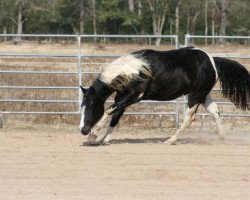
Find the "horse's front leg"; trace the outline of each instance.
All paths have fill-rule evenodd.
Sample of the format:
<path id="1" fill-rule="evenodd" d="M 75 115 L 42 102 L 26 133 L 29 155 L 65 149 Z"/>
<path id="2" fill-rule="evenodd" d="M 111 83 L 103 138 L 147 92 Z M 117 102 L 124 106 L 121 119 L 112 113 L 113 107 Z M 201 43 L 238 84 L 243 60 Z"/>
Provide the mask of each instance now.
<path id="1" fill-rule="evenodd" d="M 109 142 L 110 136 L 114 129 L 114 128 L 118 123 L 124 112 L 126 107 L 135 103 L 141 100 L 142 94 L 136 91 L 132 91 L 126 95 L 120 95 L 113 105 L 107 110 L 100 121 L 98 123 L 96 126 L 96 130 L 98 130 L 101 125 L 105 123 L 102 122 L 106 122 L 108 118 L 108 116 L 112 114 L 112 119 L 109 127 L 105 135 L 98 143 L 101 144 L 106 144 Z"/>
<path id="2" fill-rule="evenodd" d="M 117 125 L 125 110 L 125 107 L 124 109 L 120 109 L 115 112 L 112 116 L 112 119 L 106 133 L 103 138 L 98 142 L 101 144 L 108 144 L 110 139 L 110 135 L 111 135 L 116 125 Z"/>
<path id="3" fill-rule="evenodd" d="M 91 131 L 87 139 L 88 142 L 92 144 L 95 144 L 96 142 L 97 136 L 98 138 L 97 134 L 99 130 L 100 131 L 105 125 L 105 124 L 113 111 L 114 111 L 115 108 L 111 106 L 111 107 L 107 109 L 104 113 L 102 117 Z"/>

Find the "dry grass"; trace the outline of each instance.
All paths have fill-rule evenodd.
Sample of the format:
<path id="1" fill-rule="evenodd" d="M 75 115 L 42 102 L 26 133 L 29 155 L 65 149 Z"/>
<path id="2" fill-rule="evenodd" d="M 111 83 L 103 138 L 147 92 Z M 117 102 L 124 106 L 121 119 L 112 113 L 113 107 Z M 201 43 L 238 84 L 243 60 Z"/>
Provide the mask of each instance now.
<path id="1" fill-rule="evenodd" d="M 0 70 L 15 70 L 54 71 L 77 72 L 77 58 L 0 58 Z M 28 74 L 0 74 L 0 85 L 39 86 L 78 86 L 78 75 L 60 75 Z M 23 43 L 18 46 L 6 43 L 0 43 L 0 53 L 15 53 L 68 54 L 76 54 L 76 44 L 57 44 Z M 0 99 L 61 99 L 65 100 L 70 99 L 78 99 L 78 90 L 68 90 L 14 90 L 0 89 Z M 58 112 L 69 111 L 76 111 L 79 105 L 75 104 L 55 103 L 0 103 L 0 110 L 7 111 L 54 111 Z M 123 44 L 93 45 L 86 43 L 82 47 L 84 55 L 89 54 L 114 54 L 118 55 L 145 48 L 155 48 L 154 46 L 133 44 Z M 5 116 L 6 120 L 11 120 L 15 119 L 27 121 L 31 121 L 37 123 L 48 123 L 53 124 L 57 123 L 78 124 L 79 116 L 56 116 L 34 115 L 30 116 L 18 115 Z M 225 46 L 201 46 L 199 47 L 213 54 L 224 53 L 232 55 L 247 55 L 250 50 L 250 46 L 230 45 Z M 158 127 L 159 120 L 159 116 L 125 116 L 120 124 L 129 124 L 133 126 Z M 139 104 L 129 107 L 127 111 L 132 111 L 165 112 L 174 111 L 175 107 L 171 104 L 158 103 L 156 104 Z M 109 58 L 83 58 L 83 71 L 101 71 L 104 65 L 99 63 L 108 63 L 113 60 Z M 224 120 L 233 127 L 239 126 L 249 123 L 249 119 L 239 119 L 229 118 Z M 221 112 L 240 113 L 244 113 L 233 106 L 226 106 L 220 106 Z M 83 75 L 83 86 L 89 86 L 97 75 Z M 163 120 L 162 127 L 173 127 L 175 124 L 175 118 L 167 116 L 167 120 Z M 214 91 L 213 97 L 219 101 L 223 100 L 220 93 Z M 250 69 L 250 60 L 240 60 L 240 62 Z M 162 45 L 159 49 L 170 49 L 174 46 Z M 180 106 L 180 117 L 182 117 L 182 106 Z"/>

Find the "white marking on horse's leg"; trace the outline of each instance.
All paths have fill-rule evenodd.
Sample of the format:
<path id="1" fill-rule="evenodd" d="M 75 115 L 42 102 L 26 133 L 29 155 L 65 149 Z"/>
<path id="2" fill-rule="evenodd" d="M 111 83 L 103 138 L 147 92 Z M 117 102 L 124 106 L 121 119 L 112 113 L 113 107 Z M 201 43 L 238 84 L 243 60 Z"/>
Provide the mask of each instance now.
<path id="1" fill-rule="evenodd" d="M 80 124 L 79 126 L 80 132 L 81 130 L 84 126 L 85 112 L 85 106 L 82 108 L 81 115 Z"/>
<path id="2" fill-rule="evenodd" d="M 111 135 L 114 129 L 114 127 L 109 126 L 105 135 L 100 141 L 101 144 L 107 144 L 108 143 L 110 139 L 110 135 Z"/>
<path id="3" fill-rule="evenodd" d="M 87 139 L 87 141 L 91 143 L 91 144 L 95 144 L 96 143 L 97 135 L 98 131 L 102 129 L 110 116 L 110 113 L 116 109 L 117 108 L 109 108 L 111 109 L 106 110 L 102 117 L 96 125 L 97 126 L 94 126 L 91 130 L 89 135 Z"/>
<path id="4" fill-rule="evenodd" d="M 107 110 L 106 110 L 102 117 L 98 122 L 96 125 L 96 129 L 97 131 L 103 128 L 105 124 L 110 116 L 110 114 L 117 108 L 111 108 Z"/>
<path id="5" fill-rule="evenodd" d="M 165 142 L 165 143 L 170 144 L 175 144 L 178 138 L 176 137 L 185 130 L 192 121 L 198 106 L 198 104 L 196 104 L 196 105 L 192 107 L 187 109 L 186 114 L 184 120 L 184 121 L 181 126 L 172 137 Z"/>
<path id="6" fill-rule="evenodd" d="M 222 140 L 224 137 L 224 132 L 220 118 L 219 114 L 219 110 L 217 105 L 209 95 L 207 95 L 205 102 L 205 104 L 203 104 L 204 108 L 206 108 L 208 112 L 212 115 L 215 120 L 218 130 L 219 136 Z"/>

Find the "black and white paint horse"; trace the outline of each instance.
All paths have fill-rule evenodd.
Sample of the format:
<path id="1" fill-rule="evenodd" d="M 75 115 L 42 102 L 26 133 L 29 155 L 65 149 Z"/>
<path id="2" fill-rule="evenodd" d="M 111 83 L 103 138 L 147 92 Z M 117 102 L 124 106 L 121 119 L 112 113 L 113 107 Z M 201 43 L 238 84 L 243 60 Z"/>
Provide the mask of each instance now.
<path id="1" fill-rule="evenodd" d="M 199 105 L 203 105 L 214 118 L 218 129 L 220 139 L 224 137 L 224 134 L 221 122 L 219 118 L 219 111 L 217 105 L 212 99 L 209 94 L 217 81 L 220 80 L 224 97 L 228 97 L 236 106 L 244 110 L 249 109 L 250 89 L 250 76 L 248 71 L 238 62 L 223 58 L 213 57 L 204 51 L 194 47 L 187 47 L 168 51 L 142 50 L 120 57 L 105 67 L 103 72 L 100 75 L 88 89 L 81 88 L 83 92 L 82 111 L 80 125 L 80 129 L 82 134 L 86 135 L 90 133 L 90 138 L 96 139 L 95 133 L 101 129 L 110 116 L 112 118 L 106 134 L 98 143 L 103 144 L 109 142 L 110 135 L 122 116 L 127 106 L 143 100 L 156 100 L 161 101 L 172 100 L 184 95 L 188 95 L 188 106 L 183 124 L 170 139 L 165 142 L 169 144 L 174 144 L 177 140 L 178 135 L 184 131 L 194 118 Z M 109 107 L 105 112 L 104 110 L 104 104 L 108 97 L 116 91 L 115 103 Z"/>

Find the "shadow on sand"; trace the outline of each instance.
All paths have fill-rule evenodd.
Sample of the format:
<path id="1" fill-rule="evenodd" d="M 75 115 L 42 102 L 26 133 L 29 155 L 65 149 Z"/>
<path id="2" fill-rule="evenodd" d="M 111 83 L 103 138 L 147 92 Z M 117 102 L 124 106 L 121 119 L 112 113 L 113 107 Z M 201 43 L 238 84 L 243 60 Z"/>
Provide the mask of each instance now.
<path id="1" fill-rule="evenodd" d="M 102 146 L 110 145 L 121 144 L 161 144 L 165 145 L 164 142 L 171 137 L 164 138 L 160 137 L 157 138 L 142 138 L 138 139 L 138 138 L 135 139 L 131 138 L 115 139 L 111 139 L 109 143 L 107 144 L 99 144 L 97 143 L 93 144 L 86 142 L 83 143 L 82 146 L 97 146 L 95 147 Z M 176 145 L 181 144 L 193 144 L 197 143 L 197 138 L 180 138 L 176 143 Z"/>

